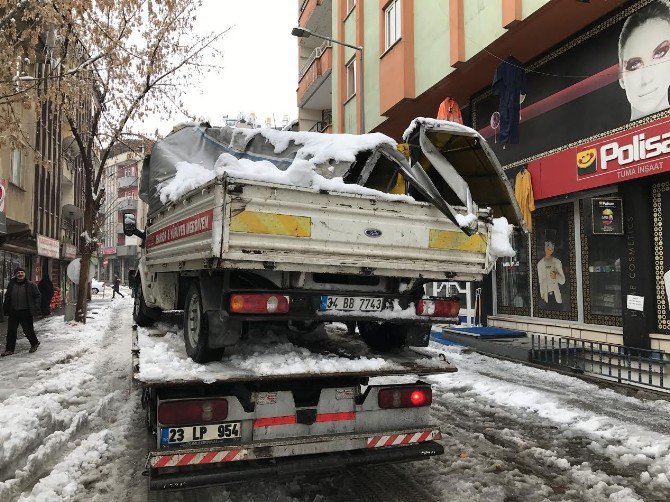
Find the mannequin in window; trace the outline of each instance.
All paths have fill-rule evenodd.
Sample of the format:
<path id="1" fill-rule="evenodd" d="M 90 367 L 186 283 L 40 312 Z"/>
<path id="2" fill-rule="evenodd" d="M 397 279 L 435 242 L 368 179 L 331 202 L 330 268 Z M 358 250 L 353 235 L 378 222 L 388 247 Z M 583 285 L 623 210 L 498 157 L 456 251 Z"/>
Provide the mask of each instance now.
<path id="1" fill-rule="evenodd" d="M 566 279 L 563 270 L 562 264 L 560 260 L 553 256 L 555 248 L 554 242 L 547 240 L 544 244 L 544 248 L 545 256 L 537 262 L 537 268 L 540 296 L 549 309 L 560 309 L 562 302 L 562 298 L 560 286 L 564 284 Z"/>

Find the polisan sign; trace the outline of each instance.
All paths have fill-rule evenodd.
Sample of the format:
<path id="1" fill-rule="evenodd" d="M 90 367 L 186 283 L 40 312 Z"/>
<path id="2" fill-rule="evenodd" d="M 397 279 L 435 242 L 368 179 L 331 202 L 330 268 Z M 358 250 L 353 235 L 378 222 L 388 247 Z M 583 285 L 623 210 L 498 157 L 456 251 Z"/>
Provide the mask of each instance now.
<path id="1" fill-rule="evenodd" d="M 528 168 L 533 178 L 533 185 L 536 199 L 546 198 L 592 188 L 624 182 L 628 180 L 670 171 L 670 119 L 666 118 L 620 133 L 605 137 L 595 142 L 568 149 L 530 163 Z"/>

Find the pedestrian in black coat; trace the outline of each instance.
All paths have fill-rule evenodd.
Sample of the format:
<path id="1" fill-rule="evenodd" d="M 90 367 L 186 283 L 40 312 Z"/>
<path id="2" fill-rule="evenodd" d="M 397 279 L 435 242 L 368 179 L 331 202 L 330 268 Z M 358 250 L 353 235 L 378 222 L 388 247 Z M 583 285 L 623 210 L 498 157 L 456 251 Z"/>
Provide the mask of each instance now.
<path id="1" fill-rule="evenodd" d="M 125 297 L 120 291 L 120 280 L 118 276 L 115 276 L 113 283 L 113 290 L 112 299 L 114 299 L 116 294 L 118 294 L 122 297 L 125 298 Z"/>
<path id="2" fill-rule="evenodd" d="M 45 274 L 42 278 L 38 283 L 38 288 L 41 295 L 41 314 L 46 316 L 50 314 L 50 304 L 54 294 L 54 287 L 52 282 L 48 274 Z"/>
<path id="3" fill-rule="evenodd" d="M 26 278 L 25 269 L 20 267 L 15 270 L 15 276 L 12 278 L 6 291 L 3 305 L 5 313 L 8 313 L 8 323 L 6 347 L 5 351 L 0 355 L 3 357 L 11 355 L 14 353 L 17 336 L 17 329 L 20 324 L 25 335 L 28 339 L 31 345 L 29 352 L 34 353 L 40 344 L 35 334 L 33 323 L 33 316 L 39 314 L 41 295 L 37 286 Z"/>

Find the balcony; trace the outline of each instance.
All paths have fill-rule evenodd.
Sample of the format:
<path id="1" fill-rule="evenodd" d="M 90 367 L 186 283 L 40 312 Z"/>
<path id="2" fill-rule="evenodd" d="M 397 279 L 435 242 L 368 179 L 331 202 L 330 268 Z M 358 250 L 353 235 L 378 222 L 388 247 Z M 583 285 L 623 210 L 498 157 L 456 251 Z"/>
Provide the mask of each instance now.
<path id="1" fill-rule="evenodd" d="M 138 246 L 134 245 L 123 245 L 116 247 L 116 256 L 119 257 L 131 256 L 133 257 L 137 256 L 138 252 Z"/>
<path id="2" fill-rule="evenodd" d="M 299 83 L 297 93 L 299 107 L 320 110 L 331 108 L 331 101 L 332 85 L 331 81 L 332 65 L 332 49 L 329 42 L 327 41 L 319 47 L 317 47 L 303 65 L 299 73 Z"/>
<path id="3" fill-rule="evenodd" d="M 118 188 L 136 187 L 138 184 L 138 178 L 135 176 L 126 176 L 118 178 Z"/>
<path id="4" fill-rule="evenodd" d="M 138 199 L 130 198 L 119 198 L 116 207 L 116 211 L 136 210 L 138 209 L 139 201 Z"/>
<path id="5" fill-rule="evenodd" d="M 329 35 L 331 31 L 331 22 L 332 0 L 303 0 L 300 4 L 299 18 L 298 25 L 325 35 Z"/>

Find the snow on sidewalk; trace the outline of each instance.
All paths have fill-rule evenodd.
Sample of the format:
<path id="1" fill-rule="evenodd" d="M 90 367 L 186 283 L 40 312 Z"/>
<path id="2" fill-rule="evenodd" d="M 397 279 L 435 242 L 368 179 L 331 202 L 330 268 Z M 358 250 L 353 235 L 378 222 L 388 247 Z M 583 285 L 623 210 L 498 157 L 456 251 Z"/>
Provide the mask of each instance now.
<path id="1" fill-rule="evenodd" d="M 124 454 L 126 446 L 118 447 L 128 432 L 128 419 L 133 416 L 136 399 L 128 399 L 129 347 L 129 321 L 119 322 L 131 312 L 132 300 L 92 301 L 86 325 L 64 323 L 62 316 L 37 322 L 36 329 L 42 345 L 36 353 L 29 354 L 21 348 L 25 341 L 20 342 L 16 355 L 0 360 L 0 376 L 6 384 L 5 394 L 14 391 L 0 402 L 0 500 L 43 501 L 74 500 L 95 500 L 86 494 L 85 486 L 99 481 L 101 485 L 96 489 L 98 500 L 105 500 L 114 487 L 105 485 L 105 465 L 113 458 Z M 127 323 L 127 346 L 119 344 L 116 335 L 123 325 Z"/>

